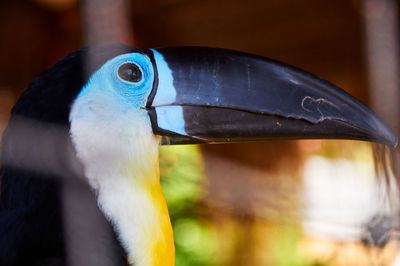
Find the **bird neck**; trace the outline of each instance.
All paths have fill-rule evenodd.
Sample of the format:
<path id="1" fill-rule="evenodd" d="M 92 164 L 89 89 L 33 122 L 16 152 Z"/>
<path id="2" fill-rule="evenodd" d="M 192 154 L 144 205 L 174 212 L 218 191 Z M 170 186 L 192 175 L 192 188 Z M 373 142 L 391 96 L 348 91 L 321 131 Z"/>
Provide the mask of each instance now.
<path id="1" fill-rule="evenodd" d="M 158 156 L 153 156 L 147 160 L 151 163 L 146 167 L 133 169 L 128 165 L 123 173 L 116 171 L 111 178 L 105 178 L 102 183 L 98 183 L 98 202 L 100 207 L 107 217 L 113 224 L 117 232 L 118 236 L 128 253 L 128 259 L 130 263 L 139 266 L 160 266 L 164 265 L 173 266 L 175 257 L 173 234 L 169 215 L 165 199 L 160 184 L 159 175 Z"/>
<path id="2" fill-rule="evenodd" d="M 159 168 L 159 137 L 154 136 L 149 125 L 147 113 L 136 111 L 126 113 L 126 117 L 112 118 L 104 118 L 100 121 L 79 116 L 79 102 L 76 102 L 71 116 L 71 135 L 78 157 L 82 162 L 88 182 L 94 190 L 97 196 L 98 205 L 107 218 L 113 225 L 121 243 L 127 252 L 129 263 L 139 266 L 174 266 L 175 252 L 172 227 L 165 199 L 160 185 Z"/>

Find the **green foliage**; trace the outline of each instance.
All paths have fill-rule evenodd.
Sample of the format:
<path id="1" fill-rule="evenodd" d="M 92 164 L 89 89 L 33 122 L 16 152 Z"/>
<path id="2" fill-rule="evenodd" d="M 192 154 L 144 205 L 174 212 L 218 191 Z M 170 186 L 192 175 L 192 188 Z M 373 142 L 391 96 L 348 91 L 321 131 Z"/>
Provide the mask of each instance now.
<path id="1" fill-rule="evenodd" d="M 162 147 L 160 153 L 160 164 L 162 185 L 170 213 L 173 227 L 176 247 L 176 266 L 194 266 L 201 265 L 210 266 L 215 265 L 213 255 L 216 249 L 216 238 L 212 227 L 200 218 L 200 212 L 204 193 L 202 183 L 204 179 L 203 166 L 201 154 L 197 146 L 189 145 L 184 146 L 172 146 Z"/>
<path id="2" fill-rule="evenodd" d="M 323 265 L 316 262 L 313 262 L 303 254 L 299 253 L 298 246 L 300 241 L 302 237 L 302 233 L 296 225 L 291 224 L 289 225 L 283 226 L 280 229 L 280 235 L 275 241 L 276 244 L 271 252 L 274 252 L 276 259 L 275 264 L 278 266 L 321 266 Z"/>

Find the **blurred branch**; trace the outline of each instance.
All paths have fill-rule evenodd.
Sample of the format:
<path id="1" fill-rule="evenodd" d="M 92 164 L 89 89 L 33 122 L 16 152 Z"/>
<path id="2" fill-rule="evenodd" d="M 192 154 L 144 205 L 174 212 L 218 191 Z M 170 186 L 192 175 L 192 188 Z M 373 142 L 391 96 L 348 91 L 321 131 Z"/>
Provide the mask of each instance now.
<path id="1" fill-rule="evenodd" d="M 372 108 L 385 119 L 385 120 L 395 131 L 399 136 L 400 130 L 400 87 L 400 81 L 398 73 L 400 72 L 399 53 L 399 28 L 398 5 L 397 0 L 362 0 L 364 15 L 365 39 L 368 73 Z M 393 150 L 394 170 L 395 175 L 398 179 L 400 172 L 400 149 Z"/>
<path id="2" fill-rule="evenodd" d="M 87 0 L 82 2 L 82 6 L 83 30 L 84 42 L 85 46 L 101 43 L 119 42 L 127 44 L 134 44 L 133 40 L 130 7 L 130 1 L 126 0 Z"/>

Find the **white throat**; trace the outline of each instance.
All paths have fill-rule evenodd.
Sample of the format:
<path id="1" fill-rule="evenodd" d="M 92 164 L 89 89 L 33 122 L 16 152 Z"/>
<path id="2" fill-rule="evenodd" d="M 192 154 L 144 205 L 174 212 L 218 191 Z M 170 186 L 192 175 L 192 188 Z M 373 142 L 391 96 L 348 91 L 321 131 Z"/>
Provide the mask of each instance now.
<path id="1" fill-rule="evenodd" d="M 158 162 L 159 138 L 154 136 L 151 129 L 149 119 L 146 111 L 133 108 L 117 114 L 110 112 L 116 103 L 112 99 L 97 97 L 95 101 L 84 96 L 78 98 L 73 104 L 70 115 L 71 129 L 71 135 L 78 157 L 84 165 L 85 175 L 90 185 L 96 193 L 99 206 L 107 218 L 113 225 L 123 246 L 127 252 L 129 262 L 137 266 L 174 265 L 174 252 L 173 235 L 166 203 L 161 190 L 159 179 L 159 167 Z"/>

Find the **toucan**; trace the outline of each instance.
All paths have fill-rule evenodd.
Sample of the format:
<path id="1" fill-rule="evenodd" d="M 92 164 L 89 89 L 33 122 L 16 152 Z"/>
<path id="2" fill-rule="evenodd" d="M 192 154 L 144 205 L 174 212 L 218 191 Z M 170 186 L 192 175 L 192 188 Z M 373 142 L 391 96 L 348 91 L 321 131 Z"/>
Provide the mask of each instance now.
<path id="1" fill-rule="evenodd" d="M 80 169 L 96 200 L 98 208 L 111 228 L 114 237 L 110 239 L 110 247 L 120 251 L 120 258 L 113 265 L 162 266 L 174 266 L 174 240 L 169 214 L 160 184 L 158 158 L 160 145 L 234 142 L 308 138 L 364 140 L 395 146 L 398 139 L 390 128 L 373 112 L 357 100 L 334 85 L 295 67 L 263 57 L 225 49 L 200 47 L 177 47 L 143 50 L 122 44 L 103 44 L 81 49 L 68 55 L 46 70 L 30 84 L 13 107 L 8 125 L 3 134 L 1 156 L 2 160 L 0 206 L 0 265 L 67 265 L 61 191 L 66 178 L 74 178 L 76 168 Z"/>

